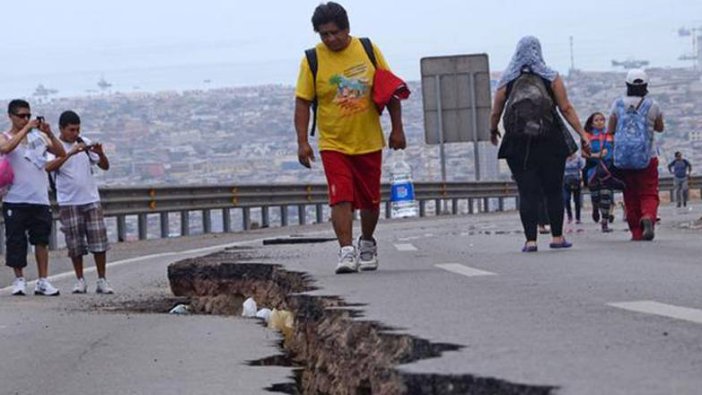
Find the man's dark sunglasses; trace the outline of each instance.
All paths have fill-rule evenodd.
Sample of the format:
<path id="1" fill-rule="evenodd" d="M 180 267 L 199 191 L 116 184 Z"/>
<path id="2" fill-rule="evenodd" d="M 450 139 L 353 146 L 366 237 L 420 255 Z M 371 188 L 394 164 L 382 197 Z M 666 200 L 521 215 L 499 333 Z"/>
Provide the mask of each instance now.
<path id="1" fill-rule="evenodd" d="M 30 113 L 24 113 L 20 114 L 16 113 L 13 113 L 11 114 L 19 118 L 30 119 L 31 119 L 32 114 Z"/>

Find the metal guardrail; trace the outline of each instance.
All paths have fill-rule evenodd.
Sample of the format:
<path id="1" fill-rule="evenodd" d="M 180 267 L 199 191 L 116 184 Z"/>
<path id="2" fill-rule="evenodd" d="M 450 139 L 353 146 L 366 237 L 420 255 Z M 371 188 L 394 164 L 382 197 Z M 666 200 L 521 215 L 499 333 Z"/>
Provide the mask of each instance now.
<path id="1" fill-rule="evenodd" d="M 260 211 L 260 222 L 255 222 L 261 227 L 271 227 L 271 210 L 278 210 L 280 226 L 288 226 L 290 221 L 289 208 L 297 207 L 297 223 L 308 224 L 307 207 L 314 207 L 314 223 L 326 222 L 324 215 L 328 200 L 326 184 L 270 184 L 266 185 L 231 185 L 159 187 L 105 187 L 100 190 L 105 217 L 116 217 L 116 232 L 118 241 L 128 240 L 127 216 L 136 216 L 137 239 L 144 240 L 148 238 L 148 219 L 150 215 L 160 215 L 160 237 L 166 238 L 172 235 L 169 225 L 169 213 L 180 213 L 180 236 L 191 235 L 190 212 L 202 212 L 202 233 L 212 233 L 212 210 L 222 210 L 222 232 L 232 232 L 232 210 L 241 210 L 241 228 L 247 230 L 252 228 L 252 210 Z M 518 207 L 518 192 L 515 182 L 415 182 L 415 195 L 419 205 L 419 216 L 427 216 L 432 210 L 434 215 L 458 214 L 461 201 L 466 203 L 468 213 L 505 210 L 505 200 L 514 199 L 514 207 Z M 390 219 L 391 207 L 389 200 L 390 184 L 384 184 L 381 188 L 385 217 Z M 670 191 L 672 201 L 673 178 L 660 178 L 660 191 Z M 690 189 L 702 188 L 702 177 L 693 177 L 690 181 Z M 57 246 L 58 231 L 55 225 L 51 240 L 52 249 Z M 4 226 L 0 226 L 0 249 L 4 251 Z M 59 212 L 55 209 L 55 222 Z"/>

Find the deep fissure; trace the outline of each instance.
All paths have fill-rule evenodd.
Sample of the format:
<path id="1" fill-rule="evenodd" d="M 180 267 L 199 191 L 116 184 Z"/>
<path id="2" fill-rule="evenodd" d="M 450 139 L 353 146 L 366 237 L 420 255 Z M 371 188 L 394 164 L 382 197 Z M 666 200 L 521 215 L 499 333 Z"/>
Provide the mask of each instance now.
<path id="1" fill-rule="evenodd" d="M 304 293 L 315 290 L 312 278 L 304 273 L 287 271 L 282 266 L 268 263 L 255 263 L 256 255 L 250 250 L 230 249 L 203 257 L 183 260 L 169 266 L 168 275 L 173 293 L 179 298 L 187 297 L 193 313 L 228 315 L 239 315 L 245 297 L 252 297 L 262 306 L 291 311 L 295 318 L 294 330 L 280 341 L 281 354 L 249 362 L 255 366 L 295 366 L 293 381 L 272 385 L 267 391 L 288 394 L 537 394 L 551 394 L 557 387 L 519 384 L 498 379 L 465 375 L 413 374 L 399 371 L 396 366 L 439 356 L 444 352 L 461 350 L 461 345 L 434 343 L 410 335 L 396 333 L 393 329 L 380 323 L 361 320 L 359 306 L 350 306 L 339 297 L 315 296 Z"/>

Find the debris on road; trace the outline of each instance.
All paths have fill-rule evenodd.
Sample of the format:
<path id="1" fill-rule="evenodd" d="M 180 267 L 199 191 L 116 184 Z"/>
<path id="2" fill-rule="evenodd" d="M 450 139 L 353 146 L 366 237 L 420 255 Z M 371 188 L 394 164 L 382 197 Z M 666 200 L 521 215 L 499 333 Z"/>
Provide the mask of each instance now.
<path id="1" fill-rule="evenodd" d="M 242 316 L 245 317 L 250 317 L 248 318 L 256 317 L 257 311 L 257 305 L 254 299 L 250 297 L 243 303 L 243 307 Z"/>
<path id="2" fill-rule="evenodd" d="M 269 322 L 272 311 L 270 309 L 266 308 L 262 308 L 256 313 L 256 317 L 262 319 L 267 323 Z"/>
<path id="3" fill-rule="evenodd" d="M 294 316 L 290 311 L 273 309 L 270 314 L 270 317 L 268 321 L 268 327 L 279 331 L 282 333 L 286 340 L 288 340 L 292 337 L 293 333 L 294 323 Z"/>
<path id="4" fill-rule="evenodd" d="M 188 305 L 182 304 L 178 304 L 169 311 L 169 314 L 184 315 L 190 314 L 190 310 Z"/>

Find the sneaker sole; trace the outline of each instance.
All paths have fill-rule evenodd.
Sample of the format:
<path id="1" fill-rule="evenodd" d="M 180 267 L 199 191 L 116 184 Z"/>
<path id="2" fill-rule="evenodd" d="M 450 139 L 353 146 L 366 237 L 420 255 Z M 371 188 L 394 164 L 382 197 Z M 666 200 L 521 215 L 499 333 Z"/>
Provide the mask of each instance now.
<path id="1" fill-rule="evenodd" d="M 357 273 L 358 271 L 358 269 L 354 269 L 349 267 L 343 266 L 339 266 L 341 267 L 337 267 L 335 271 L 336 274 L 348 274 Z"/>
<path id="2" fill-rule="evenodd" d="M 77 290 L 73 290 L 72 293 L 73 294 L 87 294 L 87 290 L 81 291 Z"/>
<path id="3" fill-rule="evenodd" d="M 378 269 L 378 265 L 376 262 L 375 264 L 371 264 L 359 265 L 359 271 L 374 271 Z"/>
<path id="4" fill-rule="evenodd" d="M 49 297 L 58 296 L 60 295 L 60 292 L 56 292 L 55 294 L 46 294 L 42 292 L 38 291 L 36 291 L 35 290 L 34 295 L 41 296 L 45 296 Z"/>
<path id="5" fill-rule="evenodd" d="M 26 296 L 26 293 L 24 292 L 14 292 L 13 291 L 12 296 Z"/>

